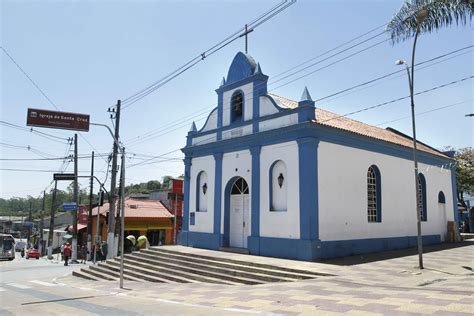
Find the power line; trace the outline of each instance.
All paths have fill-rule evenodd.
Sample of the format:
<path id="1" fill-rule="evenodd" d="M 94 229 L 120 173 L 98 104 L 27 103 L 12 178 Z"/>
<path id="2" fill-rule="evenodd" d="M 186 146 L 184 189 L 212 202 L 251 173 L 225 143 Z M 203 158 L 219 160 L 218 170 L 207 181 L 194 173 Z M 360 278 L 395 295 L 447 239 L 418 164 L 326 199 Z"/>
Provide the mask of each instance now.
<path id="1" fill-rule="evenodd" d="M 3 46 L 0 46 L 0 47 L 4 52 L 17 67 L 29 80 L 38 90 L 49 102 L 51 104 L 58 110 L 60 109 L 56 106 L 56 105 L 43 91 L 23 69 L 14 59 L 7 51 Z"/>
<path id="2" fill-rule="evenodd" d="M 339 118 L 348 116 L 360 113 L 369 110 L 387 105 L 393 103 L 409 98 L 411 97 L 409 96 L 406 96 L 388 101 L 371 106 L 367 107 L 342 115 L 337 116 L 323 121 L 317 122 L 319 123 L 323 123 L 334 120 Z M 453 81 L 421 91 L 416 93 L 414 93 L 414 95 L 418 95 L 426 93 L 446 87 L 455 84 L 468 80 L 473 78 L 474 76 L 469 76 L 458 80 Z"/>
<path id="3" fill-rule="evenodd" d="M 362 112 L 377 108 L 403 100 L 408 98 L 411 96 L 405 96 L 371 106 L 367 107 L 342 115 L 338 115 L 332 118 L 322 121 L 316 123 L 323 123 L 343 117 L 345 117 L 356 114 Z M 463 78 L 430 88 L 416 93 L 413 95 L 419 95 L 423 94 L 440 89 L 445 87 L 459 83 L 473 78 L 474 76 L 469 76 Z M 144 165 L 151 161 L 168 154 L 180 151 L 181 149 L 178 148 L 165 154 L 157 156 L 132 165 L 129 168 L 141 165 Z M 193 146 L 204 143 L 208 141 L 213 140 L 215 136 L 210 137 L 200 141 L 196 142 Z M 221 134 L 224 136 L 232 131 L 226 131 Z"/>
<path id="4" fill-rule="evenodd" d="M 180 129 L 188 124 L 191 120 L 198 121 L 204 119 L 208 116 L 208 110 L 206 107 L 206 114 L 202 116 L 197 117 L 191 117 L 191 119 L 185 120 L 183 122 L 183 118 L 174 121 L 175 123 L 154 131 L 152 132 L 148 132 L 143 138 L 136 141 L 131 144 L 127 144 L 129 147 L 138 145 L 147 141 L 151 139 L 155 139 L 158 137 L 163 136 L 173 131 Z M 384 75 L 342 90 L 316 100 L 316 102 L 332 97 L 357 88 L 387 78 L 405 70 L 397 70 L 397 71 Z M 418 63 L 414 66 L 419 66 L 430 63 L 434 61 L 439 60 L 448 56 L 474 47 L 474 45 L 470 45 L 432 58 Z M 438 63 L 433 63 L 435 64 L 428 65 L 422 68 L 422 69 L 433 66 Z M 327 65 L 312 72 L 313 73 L 322 69 L 327 68 Z M 367 50 L 366 48 L 352 54 L 353 55 L 361 52 Z M 343 59 L 336 60 L 335 63 L 339 62 L 348 57 L 344 57 Z M 289 84 L 294 81 L 289 81 L 283 85 Z M 309 74 L 307 74 L 294 80 L 297 80 Z M 247 96 L 246 100 L 250 100 L 252 98 Z M 438 62 L 446 61 L 447 59 Z M 374 45 L 380 44 L 380 42 Z M 270 90 L 272 91 L 277 88 Z"/>
<path id="5" fill-rule="evenodd" d="M 129 97 L 123 99 L 122 106 L 123 104 L 122 111 L 153 92 L 178 76 L 193 67 L 206 58 L 220 50 L 241 37 L 241 33 L 246 29 L 241 27 L 240 29 L 203 52 L 164 77 Z M 252 30 L 280 13 L 296 2 L 296 0 L 289 0 L 291 1 L 284 0 L 253 21 L 246 24 Z"/>
<path id="6" fill-rule="evenodd" d="M 316 59 L 347 45 L 379 29 L 385 25 L 383 25 L 373 29 L 345 42 L 318 55 L 306 61 L 295 66 L 291 67 L 285 71 L 272 77 L 274 78 L 268 84 L 274 84 L 274 79 L 288 72 Z M 209 109 L 215 106 L 206 107 L 200 110 L 194 112 L 184 117 L 171 122 L 160 128 L 151 131 L 136 137 L 129 139 L 128 141 L 138 138 L 142 137 L 146 138 L 151 136 L 156 133 L 160 133 L 167 129 L 167 127 L 174 126 L 174 122 L 182 123 L 183 118 L 192 117 L 196 114 L 206 113 L 207 115 Z M 326 60 L 347 51 L 383 34 L 384 33 L 380 33 L 368 39 L 364 40 L 355 44 L 350 47 L 333 54 L 323 60 Z M 297 71 L 291 74 L 290 76 L 295 74 L 317 64 L 318 62 Z M 288 76 L 286 76 L 280 80 L 287 78 Z"/>
<path id="7" fill-rule="evenodd" d="M 469 99 L 469 100 L 462 101 L 455 103 L 439 107 L 435 108 L 425 111 L 417 113 L 415 116 L 420 116 L 429 113 L 433 112 L 452 107 L 473 101 L 473 99 Z M 375 125 L 376 127 L 380 126 L 395 122 L 406 119 L 411 118 L 411 116 L 405 116 L 399 118 L 388 121 Z"/>

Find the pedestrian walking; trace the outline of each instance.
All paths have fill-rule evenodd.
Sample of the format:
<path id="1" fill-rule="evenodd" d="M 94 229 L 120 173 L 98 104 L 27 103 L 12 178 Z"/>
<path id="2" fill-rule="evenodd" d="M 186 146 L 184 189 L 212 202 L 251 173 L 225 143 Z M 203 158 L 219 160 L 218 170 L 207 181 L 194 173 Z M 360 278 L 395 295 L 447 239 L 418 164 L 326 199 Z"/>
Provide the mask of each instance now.
<path id="1" fill-rule="evenodd" d="M 64 252 L 64 261 L 65 261 L 64 265 L 67 266 L 68 266 L 68 261 L 71 255 L 71 253 L 72 251 L 70 246 L 69 243 L 65 243 L 67 244 L 64 247 L 63 254 Z"/>

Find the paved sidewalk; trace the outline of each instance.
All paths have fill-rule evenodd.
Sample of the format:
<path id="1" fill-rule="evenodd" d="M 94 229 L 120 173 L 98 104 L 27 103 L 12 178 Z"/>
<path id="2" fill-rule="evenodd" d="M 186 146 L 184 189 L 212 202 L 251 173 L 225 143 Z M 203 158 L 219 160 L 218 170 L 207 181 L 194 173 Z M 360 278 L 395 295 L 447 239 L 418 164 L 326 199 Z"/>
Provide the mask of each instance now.
<path id="1" fill-rule="evenodd" d="M 331 260 L 325 263 L 312 263 L 225 253 L 179 247 L 174 247 L 173 250 L 186 250 L 203 254 L 215 254 L 222 257 L 250 260 L 262 263 L 266 263 L 333 274 L 335 276 L 322 276 L 315 279 L 296 282 L 267 284 L 250 286 L 230 286 L 201 283 L 185 284 L 161 284 L 125 281 L 125 286 L 130 289 L 122 294 L 148 299 L 200 306 L 209 306 L 230 309 L 246 310 L 250 313 L 293 315 L 330 315 L 335 314 L 384 315 L 474 315 L 474 242 L 466 241 L 460 244 L 428 247 L 424 256 L 425 270 L 416 269 L 419 256 L 411 254 L 414 250 L 405 250 L 396 252 Z M 81 281 L 81 286 L 105 290 L 117 291 L 117 284 L 110 282 Z M 78 278 L 68 277 L 60 281 L 78 285 Z M 394 258 L 385 258 L 389 255 Z"/>

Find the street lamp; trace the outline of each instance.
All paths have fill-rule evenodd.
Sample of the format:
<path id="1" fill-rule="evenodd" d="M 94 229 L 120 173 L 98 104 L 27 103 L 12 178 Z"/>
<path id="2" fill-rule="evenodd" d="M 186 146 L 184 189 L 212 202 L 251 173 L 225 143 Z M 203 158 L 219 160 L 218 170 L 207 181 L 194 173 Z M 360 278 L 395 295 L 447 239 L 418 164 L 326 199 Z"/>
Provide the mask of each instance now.
<path id="1" fill-rule="evenodd" d="M 428 14 L 428 12 L 425 8 L 417 12 L 416 21 L 416 29 L 412 51 L 411 70 L 411 75 L 410 72 L 410 68 L 407 63 L 403 60 L 397 60 L 395 65 L 405 65 L 407 72 L 409 86 L 411 105 L 412 128 L 413 132 L 413 156 L 415 177 L 415 181 L 417 225 L 417 241 L 419 261 L 419 269 L 423 269 L 423 249 L 421 229 L 421 216 L 419 208 L 420 202 L 420 197 L 418 193 L 419 188 L 418 183 L 418 167 L 417 152 L 416 129 L 415 121 L 414 100 L 414 64 L 416 45 L 421 23 L 424 21 Z"/>

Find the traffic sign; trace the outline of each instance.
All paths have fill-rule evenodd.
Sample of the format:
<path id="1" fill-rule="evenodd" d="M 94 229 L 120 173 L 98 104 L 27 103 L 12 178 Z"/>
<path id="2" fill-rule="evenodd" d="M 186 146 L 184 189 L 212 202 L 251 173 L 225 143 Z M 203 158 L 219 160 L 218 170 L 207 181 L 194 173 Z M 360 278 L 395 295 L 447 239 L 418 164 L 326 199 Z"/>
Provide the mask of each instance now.
<path id="1" fill-rule="evenodd" d="M 62 129 L 82 131 L 89 131 L 90 116 L 85 114 L 44 110 L 40 109 L 33 109 L 29 108 L 27 114 L 27 126 L 36 126 L 41 127 Z"/>
<path id="2" fill-rule="evenodd" d="M 76 211 L 77 209 L 77 203 L 75 202 L 67 202 L 63 203 L 63 210 L 66 211 Z"/>

